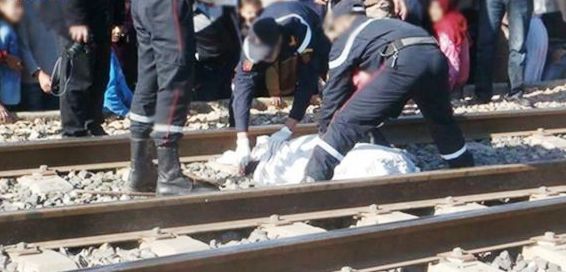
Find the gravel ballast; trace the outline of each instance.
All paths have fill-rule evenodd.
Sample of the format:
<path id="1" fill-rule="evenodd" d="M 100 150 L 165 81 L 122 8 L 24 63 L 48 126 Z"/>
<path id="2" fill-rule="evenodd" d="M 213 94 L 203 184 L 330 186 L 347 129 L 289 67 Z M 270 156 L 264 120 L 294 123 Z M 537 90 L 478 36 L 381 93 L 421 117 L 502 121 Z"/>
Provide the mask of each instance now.
<path id="1" fill-rule="evenodd" d="M 88 193 L 93 191 L 100 192 L 121 192 L 124 187 L 127 169 L 121 169 L 116 171 L 96 172 L 81 171 L 68 173 L 61 176 L 73 186 L 73 190 L 67 193 L 57 192 L 45 194 L 34 194 L 15 179 L 9 178 L 0 179 L 0 211 L 9 211 L 94 203 L 135 199 L 141 199 L 145 197 L 114 194 L 100 194 Z M 484 140 L 468 142 L 468 147 L 474 155 L 477 165 L 488 165 L 535 162 L 545 160 L 566 159 L 566 148 L 557 148 L 540 145 L 540 140 L 534 137 L 503 137 L 490 140 Z M 256 186 L 250 176 L 241 176 L 223 172 L 205 162 L 195 162 L 182 165 L 184 172 L 190 176 L 218 184 L 221 190 L 235 190 L 252 188 Z M 434 144 L 412 144 L 404 147 L 419 167 L 424 171 L 447 168 L 445 164 L 441 159 Z"/>
<path id="2" fill-rule="evenodd" d="M 56 118 L 36 118 L 32 120 L 22 120 L 12 124 L 0 125 L 0 142 L 13 142 L 31 140 L 54 139 L 61 138 L 60 121 Z M 193 103 L 186 125 L 187 130 L 208 130 L 228 127 L 228 101 L 206 102 Z M 566 107 L 566 84 L 556 87 L 531 91 L 524 96 L 534 103 L 534 108 L 555 108 Z M 500 95 L 496 95 L 491 103 L 483 105 L 468 105 L 462 101 L 453 102 L 455 114 L 461 114 L 479 112 L 487 112 L 531 109 L 515 103 L 504 101 Z M 265 108 L 259 106 L 263 110 L 251 109 L 251 126 L 258 126 L 284 123 L 290 110 L 290 104 L 281 110 L 271 106 Z M 129 119 L 108 119 L 103 126 L 109 135 L 118 135 L 128 133 L 129 125 Z M 313 123 L 316 119 L 318 106 L 310 106 L 302 123 Z M 414 104 L 409 103 L 403 112 L 404 116 L 418 114 L 419 111 Z"/>

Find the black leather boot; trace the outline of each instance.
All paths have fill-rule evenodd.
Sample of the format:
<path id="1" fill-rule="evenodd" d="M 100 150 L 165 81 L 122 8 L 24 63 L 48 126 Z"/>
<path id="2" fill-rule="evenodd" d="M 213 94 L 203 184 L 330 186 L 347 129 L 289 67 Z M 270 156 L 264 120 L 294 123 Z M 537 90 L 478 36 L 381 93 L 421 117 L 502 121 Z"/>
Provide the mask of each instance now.
<path id="1" fill-rule="evenodd" d="M 155 167 L 152 162 L 154 156 L 152 151 L 153 141 L 149 139 L 132 138 L 131 139 L 131 162 L 129 178 L 127 185 L 129 190 L 135 192 L 155 192 L 157 177 L 157 172 Z"/>
<path id="2" fill-rule="evenodd" d="M 171 196 L 212 192 L 219 191 L 217 187 L 211 185 L 197 184 L 183 175 L 179 160 L 179 158 L 177 146 L 157 147 L 158 167 L 158 175 L 157 190 L 156 192 L 158 196 Z"/>
<path id="3" fill-rule="evenodd" d="M 178 151 L 176 146 L 169 146 L 165 147 L 157 147 L 158 165 L 158 176 L 157 195 L 162 196 L 183 195 L 191 193 L 192 189 L 192 181 L 189 180 L 183 175 L 179 160 Z"/>

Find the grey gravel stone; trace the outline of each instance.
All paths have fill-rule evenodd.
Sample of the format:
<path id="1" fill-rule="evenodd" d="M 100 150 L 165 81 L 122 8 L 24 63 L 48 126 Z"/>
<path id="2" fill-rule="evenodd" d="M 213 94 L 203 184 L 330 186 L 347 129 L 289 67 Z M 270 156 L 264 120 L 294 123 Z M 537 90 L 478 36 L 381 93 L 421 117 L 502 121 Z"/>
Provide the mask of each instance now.
<path id="1" fill-rule="evenodd" d="M 496 257 L 492 263 L 493 266 L 499 269 L 507 271 L 511 270 L 511 269 L 513 265 L 513 260 L 512 262 L 511 257 L 508 252 L 509 251 L 503 251 L 501 254 Z"/>
<path id="2" fill-rule="evenodd" d="M 60 138 L 60 120 L 55 120 L 38 118 L 32 121 L 19 121 L 13 124 L 0 125 L 0 141 L 22 141 Z M 188 118 L 186 125 L 187 130 L 202 130 L 224 128 L 228 126 L 228 101 L 219 101 L 204 103 L 194 103 Z M 549 108 L 566 107 L 566 85 L 553 88 L 537 90 L 528 93 L 524 96 L 533 102 L 536 108 Z M 464 103 L 455 103 L 455 114 L 477 112 L 489 112 L 528 109 L 520 105 L 504 101 L 500 96 L 495 96 L 493 102 L 485 105 L 477 105 L 469 106 Z M 283 124 L 292 106 L 288 106 L 282 109 L 277 109 L 271 106 L 264 110 L 251 109 L 251 125 Z M 111 135 L 123 134 L 128 132 L 130 124 L 128 119 L 112 119 L 103 124 L 106 131 Z M 309 106 L 303 122 L 315 122 L 318 106 Z M 403 112 L 404 116 L 418 114 L 419 111 L 414 104 L 409 104 Z"/>

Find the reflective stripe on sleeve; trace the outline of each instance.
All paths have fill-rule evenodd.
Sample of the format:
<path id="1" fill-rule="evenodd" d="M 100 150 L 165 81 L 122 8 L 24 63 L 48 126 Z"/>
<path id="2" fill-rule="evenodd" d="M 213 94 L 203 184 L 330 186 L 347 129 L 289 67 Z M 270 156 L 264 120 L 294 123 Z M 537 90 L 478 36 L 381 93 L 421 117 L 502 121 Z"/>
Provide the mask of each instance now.
<path id="1" fill-rule="evenodd" d="M 344 48 L 343 49 L 339 57 L 329 62 L 329 69 L 334 69 L 338 67 L 344 63 L 348 58 L 350 52 L 354 44 L 354 42 L 357 36 L 370 24 L 376 20 L 377 19 L 370 19 L 357 27 L 348 38 Z"/>
<path id="2" fill-rule="evenodd" d="M 298 47 L 297 52 L 300 54 L 304 52 L 307 48 L 312 38 L 312 31 L 309 25 L 304 18 L 296 14 L 288 14 L 288 15 L 280 17 L 275 19 L 277 21 L 276 22 L 280 23 L 290 18 L 295 18 L 299 20 L 302 24 L 306 26 L 306 31 L 304 39 L 300 46 Z"/>
<path id="3" fill-rule="evenodd" d="M 321 139 L 320 138 L 318 145 L 320 147 L 329 154 L 339 161 L 342 161 L 344 158 L 345 157 L 333 147 Z"/>

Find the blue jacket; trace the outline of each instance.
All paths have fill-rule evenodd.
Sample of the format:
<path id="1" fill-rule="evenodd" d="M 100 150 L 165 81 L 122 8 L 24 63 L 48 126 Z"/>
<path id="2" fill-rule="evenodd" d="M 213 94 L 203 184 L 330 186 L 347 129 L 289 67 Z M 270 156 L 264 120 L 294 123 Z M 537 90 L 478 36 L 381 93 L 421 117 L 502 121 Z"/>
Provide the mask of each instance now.
<path id="1" fill-rule="evenodd" d="M 126 82 L 121 68 L 120 63 L 114 52 L 111 52 L 111 61 L 109 82 L 108 83 L 104 98 L 104 111 L 112 113 L 119 116 L 126 116 L 130 109 L 131 104 L 132 100 L 132 92 L 129 88 Z"/>
<path id="2" fill-rule="evenodd" d="M 21 97 L 21 73 L 11 69 L 5 64 L 0 64 L 0 102 L 4 105 L 16 105 L 20 103 Z M 20 52 L 17 35 L 15 31 L 11 25 L 0 19 L 0 51 L 4 51 L 13 56 L 20 57 Z"/>
<path id="3" fill-rule="evenodd" d="M 294 93 L 294 100 L 289 117 L 298 120 L 303 118 L 312 96 L 317 93 L 319 75 L 325 74 L 328 55 L 330 45 L 322 30 L 320 17 L 310 8 L 301 2 L 288 2 L 277 2 L 267 7 L 258 19 L 265 18 L 274 18 L 283 29 L 283 44 L 280 52 L 279 59 L 285 59 L 295 54 L 300 54 L 308 50 L 313 50 L 312 59 L 307 63 L 299 62 L 297 70 L 297 78 L 296 89 Z M 243 53 L 239 64 L 236 69 L 236 74 L 234 80 L 234 96 L 233 107 L 237 131 L 247 131 L 249 124 L 250 110 L 253 97 L 256 90 L 264 79 L 265 71 L 270 63 L 256 63 L 251 70 L 242 68 L 247 59 Z M 294 41 L 289 43 L 284 41 Z"/>

